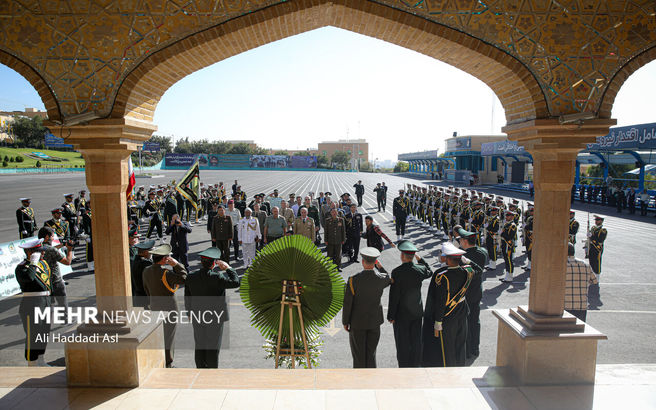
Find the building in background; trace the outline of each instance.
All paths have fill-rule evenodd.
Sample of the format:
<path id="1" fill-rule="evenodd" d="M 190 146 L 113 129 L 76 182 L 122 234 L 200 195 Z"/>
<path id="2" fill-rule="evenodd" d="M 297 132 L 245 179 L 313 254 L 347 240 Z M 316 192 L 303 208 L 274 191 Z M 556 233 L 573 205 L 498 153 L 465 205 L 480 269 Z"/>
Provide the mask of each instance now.
<path id="1" fill-rule="evenodd" d="M 351 139 L 345 140 L 329 141 L 319 142 L 316 155 L 320 156 L 325 155 L 330 159 L 334 153 L 339 151 L 347 153 L 351 159 L 350 163 L 352 169 L 359 169 L 363 162 L 367 161 L 369 155 L 368 142 L 364 139 Z"/>
<path id="2" fill-rule="evenodd" d="M 38 110 L 35 108 L 28 107 L 23 111 L 0 111 L 0 143 L 5 143 L 10 144 L 14 143 L 14 136 L 11 129 L 12 124 L 15 116 L 20 116 L 32 118 L 36 117 L 40 117 L 45 120 L 47 117 L 47 112 Z"/>

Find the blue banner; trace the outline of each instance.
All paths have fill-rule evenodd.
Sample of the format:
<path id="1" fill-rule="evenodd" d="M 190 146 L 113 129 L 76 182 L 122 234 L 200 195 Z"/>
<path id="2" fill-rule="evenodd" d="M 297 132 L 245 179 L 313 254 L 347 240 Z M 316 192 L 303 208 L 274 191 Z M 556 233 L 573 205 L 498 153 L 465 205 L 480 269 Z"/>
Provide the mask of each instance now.
<path id="1" fill-rule="evenodd" d="M 597 138 L 597 143 L 587 144 L 587 151 L 604 151 L 627 150 L 632 150 L 636 151 L 654 149 L 656 148 L 656 123 L 651 123 L 647 124 L 641 124 L 622 127 L 611 128 L 608 135 Z"/>
<path id="2" fill-rule="evenodd" d="M 170 153 L 165 154 L 165 166 L 170 167 L 183 167 L 187 168 L 194 164 L 198 155 L 199 154 L 186 154 Z"/>
<path id="3" fill-rule="evenodd" d="M 500 156 L 509 155 L 522 155 L 527 154 L 523 146 L 518 146 L 517 141 L 512 141 L 504 140 L 506 141 L 501 141 L 486 143 L 481 144 L 481 156 L 489 156 L 496 155 Z"/>
<path id="4" fill-rule="evenodd" d="M 44 144 L 46 148 L 73 148 L 73 145 L 67 144 L 66 145 L 63 138 L 61 138 L 57 137 L 50 132 L 48 130 L 45 134 L 45 139 Z"/>
<path id="5" fill-rule="evenodd" d="M 144 142 L 142 149 L 142 151 L 156 152 L 160 151 L 160 144 L 155 142 Z"/>
<path id="6" fill-rule="evenodd" d="M 317 156 L 290 156 L 289 166 L 292 168 L 317 168 Z"/>

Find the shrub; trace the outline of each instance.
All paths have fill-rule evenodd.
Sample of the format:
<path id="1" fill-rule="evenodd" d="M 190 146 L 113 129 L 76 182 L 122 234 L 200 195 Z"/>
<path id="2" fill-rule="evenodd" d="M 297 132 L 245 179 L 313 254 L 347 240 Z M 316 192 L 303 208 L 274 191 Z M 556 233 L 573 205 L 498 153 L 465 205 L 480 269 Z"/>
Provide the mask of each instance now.
<path id="1" fill-rule="evenodd" d="M 2 165 L 3 167 L 7 167 L 8 166 L 8 162 L 6 160 L 4 161 L 3 161 Z"/>
<path id="2" fill-rule="evenodd" d="M 24 161 L 24 157 L 19 155 L 17 155 L 15 159 L 15 161 L 20 163 Z"/>
<path id="3" fill-rule="evenodd" d="M 13 163 L 14 161 L 14 157 L 10 157 L 9 160 L 9 162 Z"/>
<path id="4" fill-rule="evenodd" d="M 41 167 L 41 162 L 39 161 L 36 162 L 36 167 L 39 168 Z"/>
<path id="5" fill-rule="evenodd" d="M 4 157 L 4 162 L 9 162 L 9 158 L 6 154 Z"/>

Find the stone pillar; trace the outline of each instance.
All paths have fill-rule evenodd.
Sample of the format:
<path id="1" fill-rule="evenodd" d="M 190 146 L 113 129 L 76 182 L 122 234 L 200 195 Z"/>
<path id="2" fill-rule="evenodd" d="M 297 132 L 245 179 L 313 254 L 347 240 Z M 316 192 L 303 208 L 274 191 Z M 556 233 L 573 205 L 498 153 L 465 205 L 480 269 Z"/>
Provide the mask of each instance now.
<path id="1" fill-rule="evenodd" d="M 85 160 L 86 182 L 90 192 L 95 270 L 96 301 L 99 313 L 99 324 L 81 324 L 75 332 L 83 336 L 98 335 L 108 335 L 116 337 L 115 341 L 108 342 L 66 343 L 67 378 L 70 385 L 89 386 L 135 387 L 145 377 L 149 369 L 163 366 L 163 333 L 160 325 L 104 320 L 105 313 L 125 312 L 132 309 L 127 224 L 126 192 L 128 179 L 128 158 L 138 145 L 149 138 L 156 129 L 154 125 L 127 119 L 93 120 L 86 125 L 66 127 L 62 130 L 65 140 L 81 152 Z"/>
<path id="2" fill-rule="evenodd" d="M 588 143 L 595 142 L 595 137 L 606 135 L 614 120 L 593 120 L 578 124 L 561 125 L 555 120 L 536 120 L 504 127 L 509 139 L 515 140 L 533 156 L 535 199 L 534 236 L 528 306 L 493 312 L 499 319 L 497 354 L 497 365 L 512 367 L 523 383 L 594 383 L 597 340 L 606 339 L 604 335 L 564 311 L 564 303 L 570 200 L 571 187 L 574 182 L 577 153 Z"/>

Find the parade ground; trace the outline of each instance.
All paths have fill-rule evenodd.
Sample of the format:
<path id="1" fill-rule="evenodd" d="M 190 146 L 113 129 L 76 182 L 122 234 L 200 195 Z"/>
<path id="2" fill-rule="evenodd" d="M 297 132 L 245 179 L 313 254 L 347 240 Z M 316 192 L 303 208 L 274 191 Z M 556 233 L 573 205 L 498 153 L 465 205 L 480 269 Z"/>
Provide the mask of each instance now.
<path id="1" fill-rule="evenodd" d="M 576 202 L 572 207 L 581 226 L 577 237 L 576 256 L 583 259 L 582 244 L 585 238 L 589 211 L 592 226 L 594 213 L 605 216 L 604 226 L 609 230 L 602 261 L 601 300 L 591 306 L 586 319 L 589 324 L 608 336 L 608 340 L 599 342 L 597 364 L 656 363 L 656 353 L 650 336 L 656 326 L 656 307 L 654 273 L 654 244 L 656 240 L 655 217 L 616 213 L 614 208 Z M 361 178 L 366 190 L 363 207 L 359 211 L 364 215 L 371 215 L 390 239 L 395 240 L 392 207 L 393 199 L 406 184 L 446 184 L 409 177 L 366 173 L 266 171 L 201 171 L 201 181 L 208 185 L 222 181 L 228 190 L 236 178 L 250 201 L 256 193 L 270 194 L 277 187 L 282 198 L 288 198 L 290 192 L 304 197 L 311 191 L 316 193 L 330 191 L 334 198 L 346 192 L 354 196 L 353 184 Z M 63 194 L 85 189 L 83 172 L 65 174 L 0 176 L 0 243 L 18 239 L 15 216 L 20 197 L 31 197 L 39 228 L 50 216 L 50 210 L 64 202 Z M 497 338 L 497 321 L 491 310 L 515 307 L 528 304 L 529 274 L 521 268 L 525 262 L 524 248 L 519 245 L 515 255 L 516 270 L 513 284 L 500 283 L 504 266 L 500 258 L 495 271 L 487 271 L 484 276 L 484 294 L 482 299 L 480 356 L 470 363 L 475 366 L 495 366 Z M 250 324 L 249 311 L 242 305 L 238 293 L 228 290 L 230 320 L 225 331 L 218 366 L 224 368 L 274 368 L 273 360 L 265 360 L 264 339 Z M 0 366 L 24 366 L 23 354 L 24 333 L 17 312 L 20 296 L 13 296 L 0 300 Z M 347 332 L 341 327 L 341 312 L 324 331 L 320 368 L 350 368 L 352 364 Z M 78 246 L 72 273 L 66 276 L 69 303 L 73 306 L 93 298 L 95 291 L 94 275 L 85 269 L 83 248 Z M 442 240 L 414 222 L 408 222 L 406 237 L 418 246 L 421 254 L 433 267 L 438 263 L 437 254 Z M 179 325 L 175 341 L 175 367 L 194 368 L 192 330 L 190 325 Z M 191 271 L 200 267 L 197 253 L 211 245 L 205 221 L 194 223 L 189 239 L 190 244 L 189 259 Z M 382 327 L 377 356 L 378 367 L 397 367 L 392 326 L 386 323 Z M 137 185 L 165 184 L 182 176 L 185 171 L 160 171 L 161 178 L 137 178 Z M 50 344 L 44 357 L 51 365 L 64 366 L 64 352 L 62 344 Z M 374 188 L 377 182 L 384 182 L 389 186 L 386 211 L 377 212 Z M 400 264 L 399 251 L 387 245 L 380 260 L 388 272 Z M 527 195 L 506 192 L 478 186 L 481 191 L 503 195 L 505 199 L 518 198 L 523 202 L 530 200 Z M 361 270 L 362 265 L 344 263 L 342 275 L 345 279 Z M 382 297 L 383 307 L 387 310 L 388 293 L 387 289 Z M 230 263 L 242 274 L 242 261 Z M 425 281 L 423 287 L 424 300 L 429 283 Z M 176 293 L 181 307 L 183 291 Z"/>

